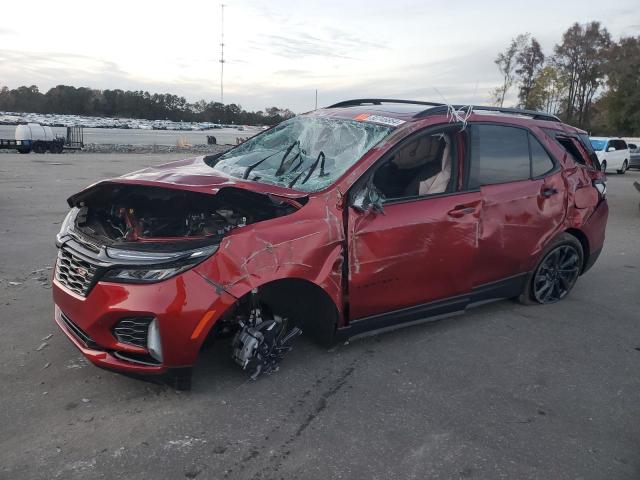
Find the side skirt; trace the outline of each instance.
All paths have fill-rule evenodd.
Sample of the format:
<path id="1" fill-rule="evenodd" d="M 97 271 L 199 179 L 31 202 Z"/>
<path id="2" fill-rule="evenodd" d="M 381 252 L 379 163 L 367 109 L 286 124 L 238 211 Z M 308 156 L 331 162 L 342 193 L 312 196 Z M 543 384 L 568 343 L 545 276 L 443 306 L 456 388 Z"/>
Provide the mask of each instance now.
<path id="1" fill-rule="evenodd" d="M 505 279 L 476 287 L 467 295 L 461 295 L 375 315 L 355 320 L 348 325 L 339 329 L 336 334 L 338 341 L 372 335 L 426 322 L 435 321 L 464 313 L 467 308 L 476 306 L 496 300 L 517 297 L 522 291 L 528 276 L 528 272 Z"/>

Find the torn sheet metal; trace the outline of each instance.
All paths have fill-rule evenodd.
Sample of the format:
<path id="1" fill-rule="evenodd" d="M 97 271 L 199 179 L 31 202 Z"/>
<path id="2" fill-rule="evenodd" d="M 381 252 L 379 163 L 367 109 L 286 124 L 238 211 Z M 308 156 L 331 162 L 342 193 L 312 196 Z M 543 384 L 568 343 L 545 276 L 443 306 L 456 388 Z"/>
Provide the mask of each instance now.
<path id="1" fill-rule="evenodd" d="M 336 206 L 335 192 L 313 197 L 303 209 L 288 216 L 236 229 L 224 238 L 217 253 L 208 261 L 196 267 L 197 273 L 220 282 L 226 291 L 238 298 L 271 281 L 285 278 L 306 280 L 319 286 L 329 295 L 341 313 L 343 301 L 342 296 L 343 281 L 342 276 L 343 250 L 345 243 L 340 211 Z"/>

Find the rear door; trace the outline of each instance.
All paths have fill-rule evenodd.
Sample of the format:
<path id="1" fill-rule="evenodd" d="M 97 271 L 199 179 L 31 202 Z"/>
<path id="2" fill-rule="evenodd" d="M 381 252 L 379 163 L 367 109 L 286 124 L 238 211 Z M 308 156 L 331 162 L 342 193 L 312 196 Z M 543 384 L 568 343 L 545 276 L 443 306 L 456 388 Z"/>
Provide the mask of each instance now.
<path id="1" fill-rule="evenodd" d="M 482 207 L 480 221 L 479 250 L 477 268 L 473 273 L 473 282 L 476 287 L 517 276 L 526 272 L 542 248 L 555 235 L 565 216 L 566 194 L 561 171 L 540 141 L 527 129 L 518 127 L 484 123 L 471 125 L 471 153 L 469 173 L 467 181 L 469 190 L 479 189 L 482 197 Z"/>

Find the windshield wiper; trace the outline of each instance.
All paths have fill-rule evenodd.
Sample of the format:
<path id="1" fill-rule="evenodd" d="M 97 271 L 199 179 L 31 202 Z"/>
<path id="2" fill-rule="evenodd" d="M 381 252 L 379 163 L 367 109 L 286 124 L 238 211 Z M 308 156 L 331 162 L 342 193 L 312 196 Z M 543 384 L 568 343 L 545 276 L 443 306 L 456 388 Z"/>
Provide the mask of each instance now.
<path id="1" fill-rule="evenodd" d="M 326 157 L 323 151 L 320 151 L 317 158 L 313 164 L 309 168 L 309 172 L 305 178 L 302 182 L 302 184 L 306 183 L 310 178 L 316 169 L 319 163 L 320 165 L 320 172 L 319 176 L 322 177 L 326 175 L 324 171 L 325 159 Z M 295 177 L 289 185 L 289 188 L 292 188 L 302 176 L 306 170 L 303 170 L 299 175 Z"/>
<path id="2" fill-rule="evenodd" d="M 285 150 L 287 150 L 283 159 L 288 155 L 293 148 L 299 141 L 295 140 L 290 146 L 281 149 L 271 154 L 252 164 L 247 167 L 244 172 L 242 178 L 247 179 L 252 170 L 270 158 Z"/>
<path id="3" fill-rule="evenodd" d="M 297 145 L 299 151 L 300 149 L 299 143 L 300 144 L 299 140 L 295 140 L 288 148 L 282 158 L 279 166 L 275 173 L 275 177 L 281 176 L 285 173 L 286 169 L 284 165 L 286 159 L 291 152 L 293 148 Z M 287 166 L 288 168 L 298 156 L 300 156 L 300 152 L 298 151 L 298 155 L 294 156 Z"/>

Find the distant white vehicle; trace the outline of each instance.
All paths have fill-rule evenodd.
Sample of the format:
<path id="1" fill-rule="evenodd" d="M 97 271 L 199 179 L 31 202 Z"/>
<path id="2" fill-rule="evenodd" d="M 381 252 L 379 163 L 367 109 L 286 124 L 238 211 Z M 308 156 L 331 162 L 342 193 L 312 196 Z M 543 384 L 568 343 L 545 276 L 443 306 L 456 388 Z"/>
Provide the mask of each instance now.
<path id="1" fill-rule="evenodd" d="M 602 171 L 605 172 L 614 170 L 619 174 L 624 174 L 629 167 L 630 151 L 626 142 L 622 138 L 599 137 L 590 137 L 590 141 L 600 162 Z"/>

